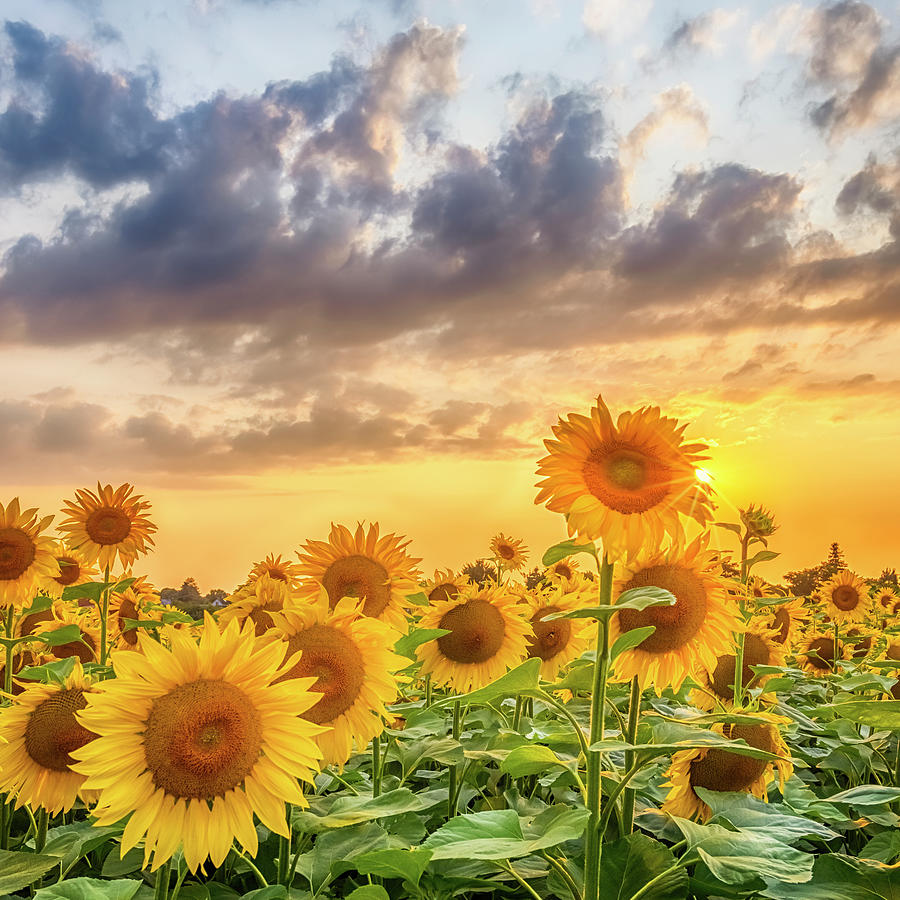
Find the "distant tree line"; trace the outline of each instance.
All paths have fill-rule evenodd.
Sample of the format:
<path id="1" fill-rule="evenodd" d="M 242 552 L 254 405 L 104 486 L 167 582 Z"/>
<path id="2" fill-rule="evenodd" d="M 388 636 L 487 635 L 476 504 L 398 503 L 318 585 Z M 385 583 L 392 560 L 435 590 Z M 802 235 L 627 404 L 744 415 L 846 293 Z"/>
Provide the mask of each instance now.
<path id="1" fill-rule="evenodd" d="M 226 591 L 218 588 L 212 589 L 206 595 L 201 594 L 195 579 L 191 577 L 186 579 L 180 588 L 163 588 L 160 592 L 161 599 L 165 604 L 173 606 L 182 611 L 192 615 L 196 618 L 200 617 L 205 610 L 213 610 L 223 605 L 225 599 L 228 595 Z"/>

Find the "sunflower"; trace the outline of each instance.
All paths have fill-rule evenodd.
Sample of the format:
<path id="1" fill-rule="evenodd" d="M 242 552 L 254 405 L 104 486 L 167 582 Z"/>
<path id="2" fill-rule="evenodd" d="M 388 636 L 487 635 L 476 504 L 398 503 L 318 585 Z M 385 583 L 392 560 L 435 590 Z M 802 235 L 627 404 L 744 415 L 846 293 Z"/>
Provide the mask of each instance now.
<path id="1" fill-rule="evenodd" d="M 83 554 L 78 550 L 68 546 L 64 542 L 56 541 L 53 545 L 52 551 L 59 567 L 59 575 L 51 578 L 44 584 L 44 590 L 47 595 L 57 599 L 62 598 L 64 589 L 71 587 L 93 582 L 99 578 L 99 572 L 85 561 Z"/>
<path id="2" fill-rule="evenodd" d="M 886 626 L 888 618 L 892 618 L 895 613 L 900 598 L 892 588 L 885 586 L 878 588 L 872 595 L 871 600 L 873 607 L 881 619 L 882 627 Z"/>
<path id="3" fill-rule="evenodd" d="M 846 638 L 845 647 L 845 653 L 849 653 L 850 659 L 861 659 L 867 656 L 872 648 L 875 636 L 869 629 L 851 628 L 842 637 Z"/>
<path id="4" fill-rule="evenodd" d="M 532 598 L 530 622 L 533 635 L 528 636 L 527 653 L 528 658 L 541 658 L 540 674 L 544 681 L 552 681 L 567 664 L 580 656 L 588 647 L 591 629 L 589 620 L 564 618 L 545 620 L 545 616 L 574 610 L 584 606 L 584 593 L 580 590 L 569 591 L 561 584 L 542 590 Z"/>
<path id="5" fill-rule="evenodd" d="M 720 656 L 733 652 L 733 633 L 742 629 L 738 608 L 720 571 L 714 552 L 707 548 L 708 536 L 703 534 L 683 549 L 678 542 L 667 551 L 644 551 L 614 584 L 615 596 L 634 588 L 653 586 L 670 591 L 676 598 L 674 605 L 649 607 L 640 611 L 625 608 L 611 618 L 610 639 L 613 643 L 621 634 L 640 627 L 655 626 L 657 630 L 635 647 L 623 652 L 616 660 L 616 679 L 626 681 L 637 675 L 642 690 L 650 684 L 659 695 L 667 685 L 678 691 L 685 677 L 700 667 L 713 672 Z"/>
<path id="6" fill-rule="evenodd" d="M 785 666 L 785 647 L 773 640 L 771 633 L 758 627 L 752 626 L 744 635 L 744 643 L 742 677 L 742 686 L 744 690 L 751 688 L 763 688 L 762 699 L 773 703 L 774 695 L 764 693 L 765 684 L 774 676 L 754 674 L 752 666 Z M 693 677 L 700 683 L 700 689 L 691 693 L 694 705 L 707 710 L 714 709 L 717 703 L 728 708 L 733 705 L 734 693 L 733 689 L 737 655 L 733 652 L 719 657 L 713 671 L 701 670 L 693 673 Z"/>
<path id="7" fill-rule="evenodd" d="M 82 663 L 94 662 L 99 658 L 100 635 L 93 615 L 77 612 L 78 608 L 58 601 L 50 610 L 51 614 L 49 619 L 40 618 L 28 623 L 32 616 L 24 617 L 22 623 L 22 634 L 35 634 L 55 631 L 72 624 L 78 628 L 80 637 L 65 643 L 46 647 L 47 661 L 75 656 Z M 31 627 L 29 631 L 24 630 L 30 623 Z"/>
<path id="8" fill-rule="evenodd" d="M 293 563 L 287 559 L 282 559 L 281 555 L 268 554 L 264 560 L 254 564 L 251 570 L 249 578 L 251 582 L 265 575 L 277 581 L 285 583 L 291 591 L 295 591 L 300 585 L 302 569 L 300 565 Z"/>
<path id="9" fill-rule="evenodd" d="M 499 563 L 500 567 L 512 571 L 517 571 L 524 567 L 528 552 L 523 539 L 518 539 L 507 537 L 501 532 L 491 540 L 490 548 L 492 553 Z"/>
<path id="10" fill-rule="evenodd" d="M 438 600 L 453 599 L 471 583 L 469 577 L 463 574 L 457 575 L 450 569 L 443 570 L 435 569 L 433 578 L 425 581 L 423 590 L 430 604 L 435 604 Z"/>
<path id="11" fill-rule="evenodd" d="M 772 632 L 772 640 L 787 647 L 792 646 L 802 623 L 806 621 L 808 613 L 804 606 L 803 598 L 793 598 L 785 602 L 760 608 L 755 615 L 763 621 L 766 628 Z"/>
<path id="12" fill-rule="evenodd" d="M 0 792 L 15 796 L 17 808 L 28 804 L 32 809 L 44 808 L 52 815 L 71 809 L 84 781 L 84 775 L 74 772 L 72 753 L 94 739 L 95 735 L 76 720 L 76 713 L 87 705 L 87 698 L 96 688 L 83 673 L 80 662 L 76 661 L 74 669 L 62 684 L 31 684 L 18 694 L 13 704 L 0 710 Z"/>
<path id="13" fill-rule="evenodd" d="M 765 713 L 757 715 L 763 720 L 758 724 L 715 724 L 713 730 L 732 740 L 741 739 L 752 747 L 777 755 L 778 759 L 773 761 L 755 758 L 716 748 L 693 749 L 676 752 L 666 773 L 668 781 L 663 784 L 670 789 L 661 808 L 663 812 L 680 817 L 705 821 L 710 818 L 711 810 L 694 791 L 697 787 L 720 792 L 747 792 L 764 800 L 777 769 L 780 790 L 793 771 L 790 752 L 780 734 L 778 725 L 789 720 Z"/>
<path id="14" fill-rule="evenodd" d="M 758 576 L 750 576 L 745 586 L 746 596 L 757 600 L 770 598 L 779 596 L 778 592 L 768 583 Z"/>
<path id="15" fill-rule="evenodd" d="M 583 582 L 583 576 L 579 571 L 579 564 L 577 559 L 573 557 L 566 557 L 545 568 L 542 578 L 545 582 L 553 584 L 563 584 L 572 590 Z"/>
<path id="16" fill-rule="evenodd" d="M 362 612 L 365 616 L 381 619 L 401 631 L 406 631 L 407 596 L 418 591 L 416 564 L 422 560 L 408 556 L 405 549 L 410 542 L 395 534 L 380 536 L 378 523 L 371 524 L 366 532 L 360 522 L 354 534 L 342 525 L 332 525 L 328 542 L 308 541 L 297 554 L 302 564 L 301 573 L 306 580 L 299 592 L 300 599 L 315 600 L 321 590 L 325 590 L 332 610 L 344 596 L 363 599 Z"/>
<path id="17" fill-rule="evenodd" d="M 165 627 L 162 644 L 142 634 L 138 651 L 116 657 L 117 677 L 98 684 L 98 693 L 87 696 L 88 706 L 77 715 L 79 723 L 98 737 L 74 752 L 74 769 L 87 777 L 83 787 L 100 791 L 94 814 L 98 826 L 115 824 L 131 814 L 120 841 L 123 856 L 143 839 L 145 868 L 152 854 L 154 871 L 182 846 L 186 865 L 193 873 L 209 856 L 216 867 L 222 864 L 236 838 L 251 857 L 257 854 L 258 842 L 253 813 L 268 829 L 288 838 L 290 832 L 285 819 L 285 802 L 307 806 L 297 778 L 311 783 L 320 755 L 314 739 L 322 729 L 302 716 L 319 698 L 309 690 L 313 679 L 294 678 L 279 681 L 287 671 L 282 643 L 255 637 L 252 624 L 232 622 L 221 632 L 207 612 L 199 646 L 186 631 Z"/>
<path id="18" fill-rule="evenodd" d="M 536 486 L 540 488 L 535 502 L 566 515 L 568 532 L 589 540 L 602 540 L 605 552 L 614 558 L 624 554 L 631 559 L 643 545 L 658 546 L 666 532 L 677 540 L 684 534 L 678 514 L 689 516 L 704 526 L 712 517 L 711 487 L 696 478 L 697 463 L 706 458 L 698 454 L 708 448 L 703 444 L 682 444 L 684 426 L 679 426 L 676 420 L 661 416 L 659 408 L 647 407 L 620 415 L 616 425 L 600 396 L 589 417 L 573 413 L 552 428 L 557 439 L 544 442 L 550 454 L 539 461 L 537 474 L 545 476 Z"/>
<path id="19" fill-rule="evenodd" d="M 112 567 L 118 556 L 124 568 L 128 568 L 139 556 L 147 553 L 154 542 L 151 536 L 157 529 L 145 514 L 151 505 L 139 495 L 132 495 L 133 486 L 126 483 L 114 490 L 111 485 L 101 486 L 98 481 L 97 493 L 86 489 L 76 489 L 76 501 L 65 501 L 64 513 L 68 516 L 59 526 L 60 531 L 67 533 L 69 544 L 80 551 L 87 564 L 99 563 L 101 568 Z"/>
<path id="20" fill-rule="evenodd" d="M 820 587 L 820 593 L 829 617 L 838 623 L 849 622 L 863 622 L 870 607 L 870 601 L 864 581 L 847 569 L 839 572 L 829 581 Z"/>
<path id="21" fill-rule="evenodd" d="M 836 655 L 835 648 L 835 641 L 833 635 L 819 632 L 811 632 L 804 640 L 798 653 L 798 660 L 804 670 L 813 675 L 818 676 L 827 675 L 835 671 L 837 659 L 845 659 L 845 647 L 839 647 Z"/>
<path id="22" fill-rule="evenodd" d="M 158 607 L 160 600 L 159 596 L 148 591 L 135 590 L 135 584 L 119 592 L 111 592 L 108 609 L 108 621 L 109 633 L 114 640 L 117 649 L 136 649 L 142 628 L 129 625 L 128 620 L 161 620 L 161 611 Z"/>
<path id="23" fill-rule="evenodd" d="M 416 651 L 422 663 L 422 674 L 431 674 L 436 685 L 450 685 L 455 692 L 467 692 L 489 684 L 525 658 L 531 627 L 525 616 L 527 608 L 519 604 L 519 596 L 505 588 L 490 584 L 482 587 L 473 584 L 453 598 L 448 597 L 431 604 L 422 616 L 418 627 L 448 629 L 449 633 L 419 646 Z"/>
<path id="24" fill-rule="evenodd" d="M 304 713 L 305 719 L 328 728 L 316 737 L 325 763 L 342 766 L 349 758 L 353 749 L 362 750 L 377 735 L 383 731 L 383 717 L 389 716 L 386 706 L 397 700 L 398 688 L 394 673 L 410 664 L 408 660 L 395 654 L 391 649 L 399 636 L 387 623 L 360 614 L 357 603 L 346 601 L 332 611 L 324 597 L 314 604 L 289 604 L 276 614 L 275 632 L 286 642 L 288 656 L 302 650 L 299 660 L 281 679 L 315 676 L 317 680 L 309 689 L 319 701 Z"/>
<path id="25" fill-rule="evenodd" d="M 273 613 L 279 612 L 290 598 L 289 583 L 285 580 L 277 579 L 267 574 L 261 574 L 255 579 L 247 583 L 226 599 L 226 605 L 219 612 L 217 617 L 220 624 L 224 626 L 233 619 L 242 622 L 249 619 L 253 622 L 257 636 L 261 635 L 274 625 Z"/>
<path id="26" fill-rule="evenodd" d="M 22 606 L 28 603 L 37 590 L 47 587 L 49 580 L 59 575 L 59 567 L 52 552 L 53 540 L 42 535 L 52 522 L 53 516 L 48 516 L 38 520 L 36 508 L 21 511 L 18 497 L 14 499 L 5 507 L 0 502 L 0 607 L 6 608 L 12 605 Z"/>

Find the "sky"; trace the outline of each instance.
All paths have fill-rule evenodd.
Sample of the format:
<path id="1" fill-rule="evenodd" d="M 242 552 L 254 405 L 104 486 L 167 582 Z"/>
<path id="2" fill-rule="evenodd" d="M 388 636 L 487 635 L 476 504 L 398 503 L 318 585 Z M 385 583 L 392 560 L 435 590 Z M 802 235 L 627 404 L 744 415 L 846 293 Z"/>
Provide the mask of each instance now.
<path id="1" fill-rule="evenodd" d="M 292 554 L 307 539 L 325 539 L 331 522 L 379 521 L 382 531 L 405 534 L 426 572 L 485 556 L 496 532 L 524 538 L 536 565 L 544 548 L 566 536 L 562 517 L 534 505 L 535 466 L 557 417 L 588 410 L 600 393 L 614 413 L 650 404 L 689 424 L 687 436 L 707 442 L 722 522 L 750 503 L 763 503 L 782 525 L 771 545 L 782 554 L 757 572 L 776 582 L 785 570 L 817 564 L 837 539 L 851 567 L 869 576 L 900 563 L 900 515 L 900 38 L 896 2 L 714 4 L 652 0 L 369 0 L 171 0 L 129 5 L 106 0 L 4 0 L 0 25 L 0 496 L 52 513 L 79 487 L 129 481 L 151 501 L 158 546 L 139 566 L 161 587 L 195 577 L 202 588 L 233 588 L 266 553 Z M 717 529 L 713 540 L 728 549 L 729 533 Z"/>

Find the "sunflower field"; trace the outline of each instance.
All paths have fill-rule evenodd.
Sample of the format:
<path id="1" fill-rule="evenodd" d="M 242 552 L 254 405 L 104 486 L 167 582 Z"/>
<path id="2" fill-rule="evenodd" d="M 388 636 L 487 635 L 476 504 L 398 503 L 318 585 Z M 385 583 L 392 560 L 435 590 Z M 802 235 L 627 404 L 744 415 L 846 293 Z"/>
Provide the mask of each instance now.
<path id="1" fill-rule="evenodd" d="M 542 553 L 539 578 L 524 578 L 528 549 L 517 537 L 497 534 L 479 578 L 448 569 L 423 573 L 407 539 L 371 524 L 333 525 L 326 540 L 305 540 L 293 558 L 271 555 L 256 564 L 222 607 L 200 621 L 167 605 L 139 570 L 156 533 L 149 503 L 128 484 L 76 490 L 57 524 L 14 499 L 0 506 L 0 596 L 3 690 L 0 718 L 0 894 L 51 900 L 254 900 L 516 898 L 655 900 L 758 898 L 793 900 L 900 900 L 900 596 L 842 569 L 810 597 L 794 597 L 756 576 L 755 566 L 775 558 L 776 521 L 762 506 L 741 509 L 739 522 L 716 521 L 715 495 L 702 466 L 707 446 L 685 439 L 685 427 L 652 406 L 613 417 L 601 397 L 589 412 L 560 419 L 538 465 L 537 503 L 563 516 L 570 537 Z"/>

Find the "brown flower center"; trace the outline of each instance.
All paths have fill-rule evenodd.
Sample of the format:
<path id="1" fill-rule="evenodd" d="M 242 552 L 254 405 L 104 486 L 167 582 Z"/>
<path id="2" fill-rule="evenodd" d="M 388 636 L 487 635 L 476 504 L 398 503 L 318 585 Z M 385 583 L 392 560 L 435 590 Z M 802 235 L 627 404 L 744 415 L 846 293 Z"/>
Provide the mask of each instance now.
<path id="1" fill-rule="evenodd" d="M 643 513 L 660 503 L 668 494 L 671 481 L 671 474 L 668 467 L 642 449 L 617 441 L 608 441 L 591 451 L 582 467 L 582 474 L 587 489 L 606 506 L 622 514 Z"/>
<path id="2" fill-rule="evenodd" d="M 38 624 L 54 620 L 51 609 L 47 609 L 39 612 L 31 613 L 23 617 L 19 623 L 19 630 L 21 635 L 26 635 L 31 633 Z"/>
<path id="3" fill-rule="evenodd" d="M 768 665 L 770 661 L 769 650 L 765 643 L 758 635 L 748 632 L 745 636 L 742 675 L 742 687 L 747 688 L 752 687 L 756 677 L 751 667 L 757 665 Z M 732 699 L 736 659 L 735 655 L 731 654 L 719 657 L 717 664 L 712 676 L 711 685 L 715 694 L 722 699 Z"/>
<path id="4" fill-rule="evenodd" d="M 849 611 L 855 609 L 859 604 L 861 599 L 858 591 L 851 585 L 839 585 L 832 591 L 831 596 L 832 601 L 837 608 L 843 611 Z"/>
<path id="5" fill-rule="evenodd" d="M 872 645 L 873 637 L 869 635 L 858 641 L 854 645 L 851 654 L 854 659 L 859 659 L 866 656 Z M 862 636 L 862 632 L 858 629 L 850 629 L 847 633 L 847 638 L 857 638 Z"/>
<path id="6" fill-rule="evenodd" d="M 26 532 L 17 528 L 0 528 L 0 580 L 16 580 L 28 570 L 35 558 L 36 548 L 34 541 Z"/>
<path id="7" fill-rule="evenodd" d="M 79 563 L 74 559 L 70 557 L 58 557 L 57 559 L 60 569 L 60 575 L 54 579 L 59 584 L 63 586 L 68 586 L 73 584 L 78 580 L 81 571 Z"/>
<path id="8" fill-rule="evenodd" d="M 810 665 L 817 669 L 825 671 L 833 670 L 836 656 L 835 651 L 835 641 L 831 638 L 821 637 L 813 640 L 810 644 L 806 652 L 806 659 Z"/>
<path id="9" fill-rule="evenodd" d="M 387 570 L 382 565 L 363 555 L 352 555 L 335 560 L 328 568 L 322 577 L 322 582 L 328 594 L 330 607 L 334 608 L 343 597 L 364 598 L 362 610 L 364 615 L 378 618 L 388 605 L 391 597 L 390 580 Z"/>
<path id="10" fill-rule="evenodd" d="M 889 645 L 886 651 L 886 658 L 891 660 L 900 661 L 900 642 L 896 642 Z"/>
<path id="11" fill-rule="evenodd" d="M 87 706 L 82 688 L 62 689 L 49 697 L 37 706 L 29 718 L 25 730 L 24 741 L 26 753 L 35 762 L 46 769 L 61 772 L 69 771 L 73 760 L 70 753 L 91 741 L 97 736 L 83 727 L 75 720 L 75 713 Z"/>
<path id="12" fill-rule="evenodd" d="M 783 644 L 787 642 L 790 630 L 791 618 L 786 606 L 780 606 L 773 615 L 772 623 L 772 627 L 778 630 L 777 634 L 773 636 L 773 640 L 779 643 Z"/>
<path id="13" fill-rule="evenodd" d="M 94 543 L 105 546 L 119 544 L 129 536 L 132 525 L 131 519 L 121 507 L 103 506 L 90 513 L 86 520 L 85 527 L 88 535 Z"/>
<path id="14" fill-rule="evenodd" d="M 254 608 L 248 613 L 248 618 L 254 623 L 255 633 L 258 637 L 263 634 L 274 625 L 274 621 L 270 613 L 279 611 L 283 608 L 281 604 L 276 602 L 270 602 Z"/>
<path id="15" fill-rule="evenodd" d="M 559 576 L 566 579 L 571 579 L 573 575 L 573 571 L 570 566 L 564 563 L 557 563 L 554 567 L 554 573 Z"/>
<path id="16" fill-rule="evenodd" d="M 82 641 L 74 641 L 63 644 L 57 645 L 52 648 L 52 654 L 56 659 L 61 659 L 76 656 L 82 663 L 93 662 L 96 658 L 96 644 L 93 638 L 89 633 L 82 631 L 81 634 Z"/>
<path id="17" fill-rule="evenodd" d="M 498 545 L 498 555 L 505 560 L 511 560 L 516 556 L 515 550 L 511 545 L 503 543 Z"/>
<path id="18" fill-rule="evenodd" d="M 125 619 L 138 620 L 140 617 L 139 612 L 135 603 L 127 597 L 123 596 L 121 600 L 117 617 L 117 622 L 121 637 L 130 645 L 136 645 L 138 641 L 138 629 L 133 627 L 131 628 L 126 627 Z"/>
<path id="19" fill-rule="evenodd" d="M 268 566 L 267 569 L 267 573 L 272 579 L 277 580 L 283 582 L 287 582 L 287 578 L 283 570 L 279 568 Z"/>
<path id="20" fill-rule="evenodd" d="M 705 758 L 693 760 L 690 767 L 690 783 L 692 787 L 698 787 L 721 792 L 749 790 L 753 783 L 763 776 L 768 765 L 768 761 L 717 749 L 708 750 Z M 734 725 L 726 728 L 726 736 L 732 739 L 742 739 L 752 747 L 774 753 L 778 751 L 769 725 Z"/>
<path id="21" fill-rule="evenodd" d="M 447 600 L 453 600 L 459 595 L 459 589 L 457 585 L 448 582 L 436 585 L 428 594 L 428 599 L 430 603 L 434 604 L 440 601 Z"/>
<path id="22" fill-rule="evenodd" d="M 565 650 L 571 637 L 571 622 L 567 619 L 558 619 L 547 621 L 541 621 L 542 617 L 562 611 L 553 605 L 540 608 L 531 619 L 531 625 L 535 636 L 528 640 L 528 658 L 538 657 L 543 660 L 549 660 Z"/>
<path id="23" fill-rule="evenodd" d="M 259 714 L 248 696 L 236 686 L 224 681 L 202 679 L 180 685 L 154 700 L 144 731 L 144 749 L 147 766 L 152 774 L 155 785 L 176 798 L 212 799 L 240 785 L 252 770 L 260 755 L 262 738 Z"/>
<path id="24" fill-rule="evenodd" d="M 637 571 L 625 586 L 624 590 L 648 586 L 655 586 L 669 591 L 676 597 L 676 603 L 670 606 L 658 606 L 640 610 L 623 609 L 618 613 L 620 626 L 623 633 L 640 627 L 655 626 L 657 630 L 638 645 L 640 650 L 652 653 L 667 653 L 685 646 L 699 632 L 706 618 L 708 600 L 704 584 L 694 572 L 678 565 L 660 564 Z"/>
<path id="25" fill-rule="evenodd" d="M 450 633 L 437 638 L 437 643 L 442 654 L 455 662 L 467 664 L 484 662 L 494 657 L 502 646 L 505 634 L 505 626 L 503 617 L 500 611 L 485 598 L 476 597 L 447 611 L 441 618 L 438 628 L 449 629 Z"/>
<path id="26" fill-rule="evenodd" d="M 326 724 L 337 718 L 352 706 L 359 695 L 365 680 L 365 665 L 360 649 L 349 635 L 335 627 L 321 624 L 316 624 L 288 637 L 288 655 L 302 650 L 301 659 L 294 668 L 279 680 L 292 677 L 316 677 L 318 681 L 309 689 L 323 694 L 321 700 L 303 714 L 304 718 L 318 724 Z"/>

